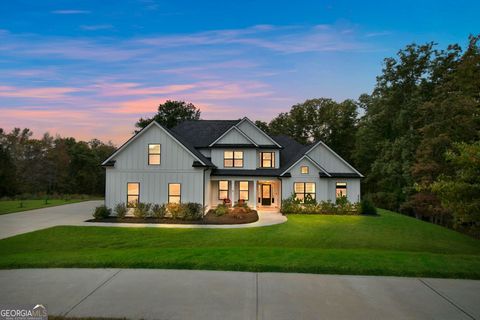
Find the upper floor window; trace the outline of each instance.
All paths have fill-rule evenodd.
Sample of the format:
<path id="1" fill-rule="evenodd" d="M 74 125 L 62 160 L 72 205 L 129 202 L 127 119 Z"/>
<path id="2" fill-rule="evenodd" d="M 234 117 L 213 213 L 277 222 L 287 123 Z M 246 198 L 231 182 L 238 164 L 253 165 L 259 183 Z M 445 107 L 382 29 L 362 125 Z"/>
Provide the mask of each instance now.
<path id="1" fill-rule="evenodd" d="M 294 191 L 296 199 L 300 200 L 302 203 L 306 201 L 315 199 L 315 183 L 311 182 L 297 182 L 295 183 L 294 184 Z"/>
<path id="2" fill-rule="evenodd" d="M 161 145 L 159 144 L 149 144 L 148 147 L 148 164 L 151 165 L 160 165 L 161 151 Z"/>
<path id="3" fill-rule="evenodd" d="M 247 181 L 240 181 L 239 184 L 239 199 L 242 200 L 248 201 L 249 199 L 249 182 Z"/>
<path id="4" fill-rule="evenodd" d="M 222 180 L 218 181 L 218 199 L 221 200 L 228 199 L 229 197 L 229 182 L 226 180 Z"/>
<path id="5" fill-rule="evenodd" d="M 235 168 L 239 167 L 243 167 L 243 151 L 224 151 L 224 167 L 228 168 L 229 167 L 235 167 Z"/>
<path id="6" fill-rule="evenodd" d="M 307 166 L 301 166 L 301 169 L 300 167 L 301 174 L 309 174 L 309 167 Z"/>
<path id="7" fill-rule="evenodd" d="M 275 166 L 275 153 L 273 152 L 261 152 L 260 155 L 260 166 L 263 168 L 274 168 Z"/>
<path id="8" fill-rule="evenodd" d="M 168 186 L 168 203 L 180 203 L 181 201 L 181 184 L 179 183 L 169 183 Z"/>
<path id="9" fill-rule="evenodd" d="M 337 182 L 336 185 L 336 198 L 341 198 L 339 197 L 347 196 L 347 183 L 345 182 Z"/>
<path id="10" fill-rule="evenodd" d="M 140 190 L 140 183 L 136 182 L 131 182 L 127 183 L 127 206 L 128 208 L 132 208 L 136 207 L 139 202 Z"/>

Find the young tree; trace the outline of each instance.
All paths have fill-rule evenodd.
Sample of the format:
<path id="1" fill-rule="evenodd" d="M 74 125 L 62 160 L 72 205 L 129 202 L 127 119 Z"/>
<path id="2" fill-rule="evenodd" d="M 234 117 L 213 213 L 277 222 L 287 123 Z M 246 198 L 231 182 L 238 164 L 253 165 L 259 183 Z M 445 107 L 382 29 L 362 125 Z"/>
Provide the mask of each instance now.
<path id="1" fill-rule="evenodd" d="M 195 107 L 192 103 L 187 103 L 183 101 L 174 101 L 168 100 L 164 103 L 159 105 L 157 113 L 151 118 L 140 118 L 139 121 L 134 125 L 138 128 L 141 129 L 145 127 L 149 124 L 154 120 L 160 124 L 168 128 L 172 128 L 180 122 L 184 120 L 200 120 L 201 111 Z"/>

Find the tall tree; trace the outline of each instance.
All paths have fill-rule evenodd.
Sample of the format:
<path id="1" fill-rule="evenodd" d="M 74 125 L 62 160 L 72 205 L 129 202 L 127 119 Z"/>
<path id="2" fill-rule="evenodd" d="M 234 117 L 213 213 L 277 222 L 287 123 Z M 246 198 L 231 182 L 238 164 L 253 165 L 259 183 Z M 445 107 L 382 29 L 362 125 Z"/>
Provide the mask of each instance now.
<path id="1" fill-rule="evenodd" d="M 301 143 L 306 144 L 317 140 L 321 140 L 338 152 L 343 157 L 349 161 L 351 160 L 351 153 L 354 147 L 354 140 L 356 132 L 357 114 L 357 104 L 351 100 L 346 100 L 340 103 L 335 102 L 331 99 L 321 98 L 308 100 L 300 104 L 294 105 L 288 113 L 281 113 L 269 123 L 269 131 L 273 134 L 285 134 L 291 136 Z"/>
<path id="2" fill-rule="evenodd" d="M 180 122 L 184 120 L 200 120 L 201 111 L 195 107 L 192 103 L 187 103 L 184 101 L 174 101 L 168 100 L 164 103 L 159 105 L 157 113 L 151 118 L 140 118 L 138 122 L 135 125 L 137 128 L 142 129 L 155 120 L 160 124 L 168 128 L 172 128 Z"/>

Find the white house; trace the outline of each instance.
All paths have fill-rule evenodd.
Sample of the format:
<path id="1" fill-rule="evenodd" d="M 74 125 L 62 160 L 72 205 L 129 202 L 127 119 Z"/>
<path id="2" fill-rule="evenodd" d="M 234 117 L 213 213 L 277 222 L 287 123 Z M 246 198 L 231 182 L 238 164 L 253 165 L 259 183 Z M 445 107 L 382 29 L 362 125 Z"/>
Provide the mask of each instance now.
<path id="1" fill-rule="evenodd" d="M 102 163 L 106 170 L 106 187 L 105 202 L 107 207 L 112 208 L 119 203 L 126 203 L 131 206 L 138 202 L 154 203 L 191 202 L 200 203 L 208 209 L 214 207 L 228 197 L 233 203 L 242 199 L 255 209 L 265 210 L 270 209 L 277 210 L 281 207 L 282 199 L 286 199 L 294 193 L 299 200 L 310 196 L 318 201 L 325 200 L 335 201 L 337 196 L 345 194 L 350 202 L 358 202 L 360 198 L 360 180 L 363 176 L 359 172 L 321 141 L 305 146 L 286 136 L 270 136 L 261 130 L 248 117 L 240 120 L 204 120 L 184 121 L 172 129 L 165 128 L 156 122 L 150 124 L 127 141 Z"/>

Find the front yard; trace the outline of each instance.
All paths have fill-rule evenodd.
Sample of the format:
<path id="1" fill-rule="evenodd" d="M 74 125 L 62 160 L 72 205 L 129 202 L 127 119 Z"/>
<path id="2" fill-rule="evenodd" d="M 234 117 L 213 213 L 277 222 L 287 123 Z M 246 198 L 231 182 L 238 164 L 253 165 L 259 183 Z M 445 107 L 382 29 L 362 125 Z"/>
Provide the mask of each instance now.
<path id="1" fill-rule="evenodd" d="M 85 227 L 56 227 L 0 240 L 0 268 L 87 267 L 164 268 L 322 273 L 470 278 L 480 280 L 480 241 L 447 229 L 384 210 L 380 210 L 380 217 L 359 216 L 288 215 L 288 223 L 268 227 L 237 229 L 173 229 L 151 228 Z"/>
<path id="2" fill-rule="evenodd" d="M 71 199 L 67 200 L 63 199 L 48 199 L 46 204 L 44 199 L 39 199 L 31 200 L 33 199 L 25 200 L 0 200 L 0 215 L 4 214 L 24 211 L 49 207 L 62 205 L 85 201 L 100 199 L 101 198 L 90 197 L 86 197 L 81 199 Z"/>

